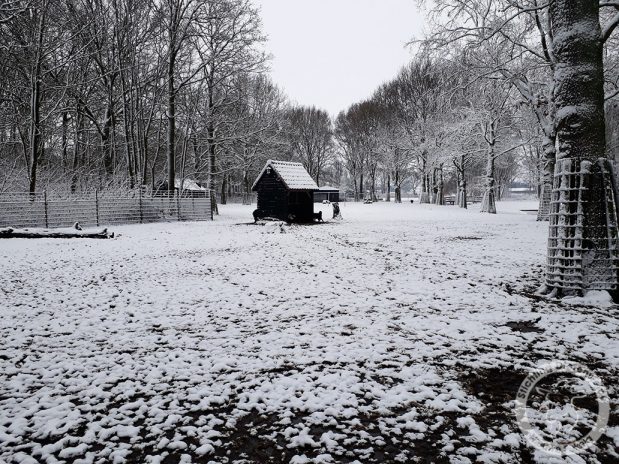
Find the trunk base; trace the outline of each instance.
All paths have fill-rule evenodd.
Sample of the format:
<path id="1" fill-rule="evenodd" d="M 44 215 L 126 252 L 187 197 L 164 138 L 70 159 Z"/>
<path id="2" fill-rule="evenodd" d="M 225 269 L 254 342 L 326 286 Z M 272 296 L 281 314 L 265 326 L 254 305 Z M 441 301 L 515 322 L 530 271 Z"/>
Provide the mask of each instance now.
<path id="1" fill-rule="evenodd" d="M 555 168 L 554 181 L 549 215 L 550 221 L 546 283 L 547 288 L 559 295 L 582 294 L 592 290 L 604 290 L 613 292 L 619 289 L 619 243 L 616 195 L 613 183 L 613 168 L 611 162 L 603 157 L 593 162 L 587 160 L 567 159 L 558 160 Z"/>
<path id="2" fill-rule="evenodd" d="M 493 189 L 486 190 L 482 199 L 480 212 L 484 212 L 492 214 L 496 214 L 496 206 L 495 197 Z"/>
<path id="3" fill-rule="evenodd" d="M 215 215 L 219 215 L 218 206 L 216 196 L 214 190 L 211 190 L 210 198 L 211 202 L 211 216 Z"/>

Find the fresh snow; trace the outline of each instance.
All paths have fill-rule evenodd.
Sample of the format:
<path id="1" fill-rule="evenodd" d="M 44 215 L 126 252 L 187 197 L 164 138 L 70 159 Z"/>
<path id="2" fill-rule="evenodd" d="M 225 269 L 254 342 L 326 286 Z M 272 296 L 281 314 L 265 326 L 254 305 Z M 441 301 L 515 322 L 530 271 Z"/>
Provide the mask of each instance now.
<path id="1" fill-rule="evenodd" d="M 570 305 L 541 299 L 533 294 L 543 279 L 547 225 L 519 211 L 536 207 L 532 202 L 501 202 L 496 216 L 449 206 L 377 203 L 366 205 L 341 203 L 344 220 L 315 225 L 271 227 L 251 224 L 251 206 L 223 205 L 215 222 L 150 224 L 116 227 L 114 240 L 16 239 L 0 241 L 3 269 L 0 287 L 0 462 L 291 462 L 306 463 L 355 462 L 464 462 L 520 463 L 526 446 L 515 423 L 512 409 L 516 390 L 531 368 L 546 360 L 564 359 L 585 363 L 605 381 L 616 413 L 619 356 L 617 309 L 596 296 Z M 614 425 L 592 450 L 575 457 L 573 462 L 610 462 L 619 458 L 616 415 Z M 541 452 L 530 451 L 535 462 L 558 462 Z M 330 219 L 331 205 L 315 205 Z"/>

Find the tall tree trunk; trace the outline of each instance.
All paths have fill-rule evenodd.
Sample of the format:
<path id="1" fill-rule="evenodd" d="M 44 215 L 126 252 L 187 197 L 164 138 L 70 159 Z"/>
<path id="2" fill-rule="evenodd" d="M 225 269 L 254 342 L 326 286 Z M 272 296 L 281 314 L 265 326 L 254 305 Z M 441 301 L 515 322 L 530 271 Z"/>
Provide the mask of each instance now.
<path id="1" fill-rule="evenodd" d="M 462 194 L 461 187 L 461 174 L 459 166 L 456 165 L 456 193 L 455 204 L 460 205 L 461 201 L 461 192 Z"/>
<path id="2" fill-rule="evenodd" d="M 420 203 L 427 203 L 427 188 L 426 181 L 427 183 L 425 172 L 424 173 L 422 168 L 422 182 L 420 196 Z"/>
<path id="3" fill-rule="evenodd" d="M 431 176 L 428 178 L 430 179 L 429 184 L 429 202 L 430 204 L 434 204 L 436 200 L 436 195 L 437 191 L 436 188 L 436 168 L 434 168 L 433 167 Z"/>
<path id="4" fill-rule="evenodd" d="M 173 192 L 175 187 L 175 180 L 176 176 L 175 169 L 175 141 L 176 123 L 175 100 L 176 95 L 174 86 L 175 54 L 170 49 L 168 61 L 168 69 L 167 76 L 168 80 L 167 93 L 168 102 L 167 115 L 168 122 L 167 139 L 167 158 L 168 170 L 167 181 L 168 191 Z M 170 46 L 172 49 L 172 42 Z"/>
<path id="5" fill-rule="evenodd" d="M 465 178 L 463 174 L 460 183 L 460 188 L 461 194 L 459 204 L 460 207 L 466 209 L 468 208 L 467 193 L 467 183 Z"/>
<path id="6" fill-rule="evenodd" d="M 141 132 L 142 158 L 142 173 L 141 184 L 145 186 L 148 180 L 148 165 L 149 161 L 148 156 L 149 153 L 148 148 L 148 133 L 146 128 L 142 128 Z"/>
<path id="7" fill-rule="evenodd" d="M 212 214 L 218 214 L 218 211 L 216 195 L 217 188 L 216 157 L 216 147 L 214 113 L 215 108 L 214 101 L 214 76 L 212 72 L 208 81 L 208 110 L 207 133 L 207 140 L 209 163 L 208 187 L 211 197 L 211 208 Z"/>
<path id="8" fill-rule="evenodd" d="M 222 176 L 221 191 L 221 198 L 220 203 L 223 205 L 227 204 L 228 183 L 228 176 L 229 175 L 225 174 Z"/>
<path id="9" fill-rule="evenodd" d="M 485 183 L 485 189 L 481 206 L 481 212 L 485 212 L 493 214 L 496 214 L 495 187 L 495 160 L 494 147 L 490 144 L 487 154 L 487 159 Z"/>
<path id="10" fill-rule="evenodd" d="M 103 153 L 103 160 L 105 172 L 108 176 L 114 174 L 115 163 L 111 140 L 112 136 L 113 116 L 113 103 L 109 100 L 106 110 L 103 130 L 100 137 L 101 139 L 101 145 Z"/>
<path id="11" fill-rule="evenodd" d="M 213 214 L 218 214 L 217 199 L 216 200 L 217 183 L 216 160 L 216 155 L 215 132 L 214 126 L 210 121 L 207 125 L 207 138 L 209 162 L 208 188 L 211 194 L 211 206 Z"/>
<path id="12" fill-rule="evenodd" d="M 555 168 L 550 216 L 546 284 L 549 295 L 583 294 L 590 290 L 616 291 L 619 286 L 619 248 L 616 195 L 613 185 L 613 165 L 605 156 L 605 136 L 603 47 L 597 0 L 554 0 L 549 6 L 554 38 L 554 51 L 557 63 L 554 73 L 556 116 L 555 122 L 558 142 L 557 163 Z"/>
<path id="13" fill-rule="evenodd" d="M 43 43 L 47 9 L 47 4 L 44 4 L 39 12 L 39 20 L 37 26 L 37 38 L 35 60 L 31 77 L 31 106 L 30 111 L 31 115 L 30 134 L 29 181 L 29 191 L 32 195 L 36 190 L 38 164 L 42 148 L 41 119 L 40 111 L 41 111 L 42 90 L 41 73 L 42 67 Z"/>
<path id="14" fill-rule="evenodd" d="M 243 205 L 247 205 L 251 204 L 251 187 L 249 179 L 248 171 L 246 168 L 243 172 L 243 182 L 244 190 L 243 201 Z"/>
<path id="15" fill-rule="evenodd" d="M 360 177 L 359 186 L 361 199 L 365 200 L 365 196 L 364 179 L 363 172 L 360 173 Z"/>
<path id="16" fill-rule="evenodd" d="M 424 149 L 422 156 L 421 168 L 422 176 L 422 186 L 420 198 L 420 203 L 430 203 L 430 196 L 429 191 L 430 193 L 429 179 L 427 171 L 427 153 Z"/>
<path id="17" fill-rule="evenodd" d="M 62 160 L 62 164 L 63 172 L 67 172 L 68 160 L 68 124 L 69 118 L 68 111 L 62 111 L 62 133 L 61 140 Z"/>
<path id="18" fill-rule="evenodd" d="M 376 188 L 376 167 L 373 167 L 370 172 L 371 185 L 370 187 L 371 199 L 374 203 L 375 202 L 377 201 Z"/>
<path id="19" fill-rule="evenodd" d="M 78 179 L 78 170 L 81 158 L 80 157 L 81 144 L 83 125 L 83 117 L 79 101 L 76 98 L 74 133 L 74 146 L 72 164 L 72 171 L 70 189 L 72 193 L 76 192 Z"/>
<path id="20" fill-rule="evenodd" d="M 438 168 L 436 168 L 436 176 L 437 178 L 435 190 L 436 192 L 434 202 L 437 205 L 445 205 L 444 196 L 444 186 L 443 173 L 443 169 L 442 165 Z"/>
<path id="21" fill-rule="evenodd" d="M 30 136 L 30 157 L 29 188 L 29 192 L 33 194 L 36 190 L 37 174 L 37 169 L 41 151 L 41 138 L 40 115 L 41 93 L 41 85 L 38 71 L 41 67 L 37 66 L 32 80 L 31 97 L 31 113 Z"/>
<path id="22" fill-rule="evenodd" d="M 130 188 L 133 189 L 135 185 L 135 165 L 133 159 L 137 155 L 133 149 L 134 147 L 130 125 L 132 125 L 131 116 L 131 111 L 129 107 L 130 102 L 127 95 L 128 92 L 126 83 L 125 72 L 122 68 L 122 62 L 121 65 L 120 77 L 121 81 L 121 90 L 123 102 L 123 118 L 124 134 L 125 154 L 127 165 L 127 172 L 129 179 Z"/>

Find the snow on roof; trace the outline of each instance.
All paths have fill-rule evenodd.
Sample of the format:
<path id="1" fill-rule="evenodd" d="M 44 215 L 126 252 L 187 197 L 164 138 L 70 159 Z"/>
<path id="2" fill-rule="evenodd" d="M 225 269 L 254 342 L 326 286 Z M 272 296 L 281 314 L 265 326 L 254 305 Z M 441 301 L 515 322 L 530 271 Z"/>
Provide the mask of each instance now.
<path id="1" fill-rule="evenodd" d="M 272 160 L 268 160 L 265 166 L 257 178 L 252 187 L 252 191 L 254 189 L 268 167 L 273 168 L 280 179 L 281 179 L 289 190 L 319 190 L 317 185 L 301 163 L 291 162 Z"/>
<path id="2" fill-rule="evenodd" d="M 183 186 L 183 190 L 194 191 L 206 191 L 207 189 L 203 187 L 199 186 L 197 182 L 191 179 L 184 179 Z M 175 188 L 180 189 L 181 187 L 181 179 L 176 179 L 175 182 Z"/>
<path id="3" fill-rule="evenodd" d="M 330 186 L 322 186 L 318 188 L 320 189 L 318 190 L 325 191 L 339 191 L 339 188 Z"/>

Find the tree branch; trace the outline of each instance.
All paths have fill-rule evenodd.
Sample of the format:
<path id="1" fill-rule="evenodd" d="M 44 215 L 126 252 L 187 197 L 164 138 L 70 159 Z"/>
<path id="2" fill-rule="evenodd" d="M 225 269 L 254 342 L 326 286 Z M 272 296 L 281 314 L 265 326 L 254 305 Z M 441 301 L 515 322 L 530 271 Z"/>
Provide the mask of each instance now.
<path id="1" fill-rule="evenodd" d="M 619 13 L 618 13 L 609 21 L 608 25 L 607 23 L 602 30 L 601 36 L 600 38 L 602 42 L 603 43 L 607 41 L 613 32 L 615 28 L 619 25 Z"/>

